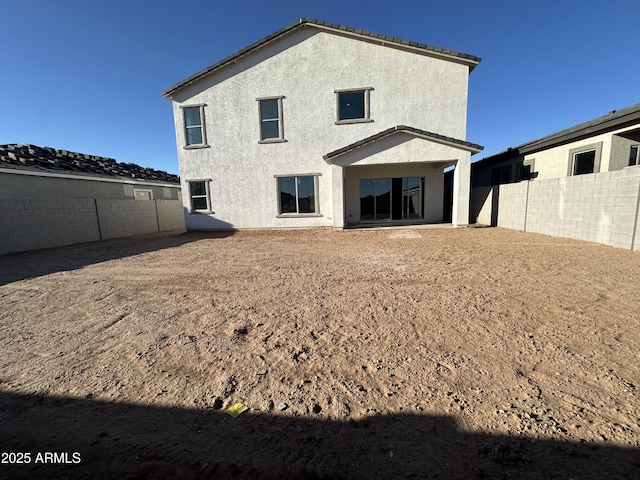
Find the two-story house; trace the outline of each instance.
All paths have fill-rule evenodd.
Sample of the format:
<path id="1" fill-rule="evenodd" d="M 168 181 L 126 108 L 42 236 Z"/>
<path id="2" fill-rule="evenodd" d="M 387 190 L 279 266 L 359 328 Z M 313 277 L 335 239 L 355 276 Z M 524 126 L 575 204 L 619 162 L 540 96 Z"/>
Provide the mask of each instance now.
<path id="1" fill-rule="evenodd" d="M 162 95 L 172 100 L 187 229 L 211 229 L 345 226 L 369 224 L 429 223 L 442 221 L 444 170 L 454 166 L 452 224 L 467 225 L 470 187 L 470 156 L 483 148 L 466 140 L 468 75 L 481 60 L 475 56 L 311 19 L 301 19 L 165 90 Z"/>

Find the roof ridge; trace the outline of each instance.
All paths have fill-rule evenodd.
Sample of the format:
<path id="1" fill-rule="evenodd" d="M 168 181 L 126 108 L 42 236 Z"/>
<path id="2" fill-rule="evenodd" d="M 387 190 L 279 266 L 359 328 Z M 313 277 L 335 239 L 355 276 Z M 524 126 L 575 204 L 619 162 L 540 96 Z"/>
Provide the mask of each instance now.
<path id="1" fill-rule="evenodd" d="M 398 47 L 422 50 L 446 57 L 451 61 L 456 61 L 469 65 L 470 71 L 481 61 L 480 57 L 460 52 L 402 39 L 355 28 L 306 17 L 303 17 L 295 21 L 240 50 L 207 67 L 175 84 L 162 92 L 163 97 L 169 98 L 177 91 L 186 86 L 225 66 L 241 57 L 294 30 L 308 25 L 326 28 L 335 32 L 359 37 L 369 37 L 383 42 L 390 43 Z"/>

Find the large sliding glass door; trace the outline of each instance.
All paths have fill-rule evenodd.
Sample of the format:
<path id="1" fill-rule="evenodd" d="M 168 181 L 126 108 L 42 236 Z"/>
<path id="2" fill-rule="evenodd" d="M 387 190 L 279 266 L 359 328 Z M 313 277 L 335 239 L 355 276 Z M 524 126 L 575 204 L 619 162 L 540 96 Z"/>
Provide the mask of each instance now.
<path id="1" fill-rule="evenodd" d="M 422 178 L 412 177 L 407 178 L 403 178 L 402 203 L 403 201 L 403 218 L 410 219 L 417 219 L 422 218 Z"/>
<path id="2" fill-rule="evenodd" d="M 422 219 L 423 201 L 423 191 L 424 177 L 406 177 L 404 178 L 362 179 L 360 183 L 360 221 L 385 220 Z"/>

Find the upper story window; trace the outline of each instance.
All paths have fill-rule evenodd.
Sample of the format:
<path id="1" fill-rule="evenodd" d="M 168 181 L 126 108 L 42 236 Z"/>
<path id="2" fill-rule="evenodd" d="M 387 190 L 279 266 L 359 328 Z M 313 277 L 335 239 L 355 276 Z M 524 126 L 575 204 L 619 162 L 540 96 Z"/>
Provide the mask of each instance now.
<path id="1" fill-rule="evenodd" d="M 370 122 L 370 96 L 371 86 L 364 88 L 340 90 L 335 90 L 336 98 L 336 124 L 351 123 Z"/>
<path id="2" fill-rule="evenodd" d="M 282 96 L 272 97 L 258 98 L 259 106 L 260 132 L 260 143 L 268 143 L 284 141 L 282 106 Z"/>
<path id="3" fill-rule="evenodd" d="M 206 139 L 206 135 L 204 121 L 204 105 L 195 105 L 183 107 L 184 124 L 185 134 L 185 147 L 202 147 L 207 146 Z"/>
<path id="4" fill-rule="evenodd" d="M 630 147 L 630 151 L 629 166 L 631 166 L 640 165 L 639 145 L 634 145 Z"/>

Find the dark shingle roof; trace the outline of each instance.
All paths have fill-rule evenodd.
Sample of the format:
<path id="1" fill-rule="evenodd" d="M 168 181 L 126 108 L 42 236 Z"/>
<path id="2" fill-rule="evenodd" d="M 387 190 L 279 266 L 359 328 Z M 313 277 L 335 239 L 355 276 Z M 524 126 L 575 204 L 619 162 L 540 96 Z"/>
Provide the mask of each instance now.
<path id="1" fill-rule="evenodd" d="M 169 98 L 177 91 L 189 84 L 207 75 L 278 38 L 305 26 L 310 26 L 319 28 L 339 34 L 363 39 L 369 41 L 374 41 L 392 47 L 416 50 L 425 54 L 439 57 L 469 65 L 471 71 L 481 61 L 480 57 L 464 53 L 389 36 L 319 20 L 307 18 L 302 18 L 273 33 L 220 61 L 181 81 L 164 91 L 163 96 Z"/>
<path id="2" fill-rule="evenodd" d="M 577 125 L 543 137 L 516 146 L 482 159 L 474 164 L 482 162 L 482 164 L 492 163 L 523 154 L 528 154 L 575 141 L 599 134 L 636 124 L 640 124 L 640 104 L 636 104 L 620 110 L 614 110 L 598 118 L 581 123 Z"/>
<path id="3" fill-rule="evenodd" d="M 408 126 L 400 125 L 385 130 L 339 149 L 331 152 L 323 156 L 324 160 L 328 160 L 378 140 L 382 138 L 398 132 L 408 133 L 419 137 L 424 138 L 440 143 L 449 144 L 474 153 L 481 151 L 484 147 L 476 144 L 446 136 Z"/>
<path id="4" fill-rule="evenodd" d="M 39 146 L 19 144 L 0 145 L 0 168 L 9 168 L 54 173 L 69 173 L 105 177 L 125 177 L 129 179 L 144 180 L 179 184 L 179 177 L 166 172 L 143 167 L 130 163 L 118 163 L 114 159 Z"/>

